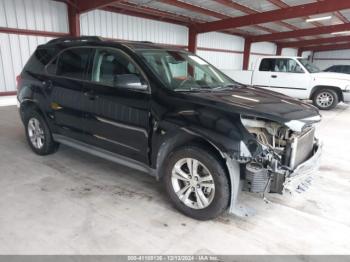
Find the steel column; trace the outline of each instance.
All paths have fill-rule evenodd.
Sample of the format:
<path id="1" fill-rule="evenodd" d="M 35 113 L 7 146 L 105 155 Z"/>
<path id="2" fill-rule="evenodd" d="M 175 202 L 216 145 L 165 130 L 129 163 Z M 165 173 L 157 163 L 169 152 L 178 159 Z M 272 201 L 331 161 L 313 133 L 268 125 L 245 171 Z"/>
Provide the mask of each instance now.
<path id="1" fill-rule="evenodd" d="M 243 61 L 243 70 L 247 70 L 249 65 L 250 52 L 251 48 L 251 40 L 247 38 L 246 37 L 244 46 Z"/>
<path id="2" fill-rule="evenodd" d="M 278 44 L 277 43 L 276 55 L 279 56 L 281 55 L 282 51 L 282 46 Z"/>
<path id="3" fill-rule="evenodd" d="M 196 53 L 197 47 L 197 36 L 198 34 L 194 27 L 189 27 L 188 38 L 188 50 L 191 52 Z"/>
<path id="4" fill-rule="evenodd" d="M 68 9 L 68 13 L 69 31 L 71 36 L 80 36 L 80 15 L 77 9 L 77 8 L 72 5 L 69 4 L 67 5 Z"/>

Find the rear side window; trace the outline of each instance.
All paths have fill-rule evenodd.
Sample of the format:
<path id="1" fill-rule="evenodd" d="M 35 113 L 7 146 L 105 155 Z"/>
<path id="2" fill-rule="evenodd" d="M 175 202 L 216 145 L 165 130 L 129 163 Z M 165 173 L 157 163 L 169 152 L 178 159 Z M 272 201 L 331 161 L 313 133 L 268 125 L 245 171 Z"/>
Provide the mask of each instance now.
<path id="1" fill-rule="evenodd" d="M 350 66 L 344 66 L 343 68 L 343 72 L 349 74 L 350 74 Z"/>
<path id="2" fill-rule="evenodd" d="M 57 53 L 59 51 L 55 48 L 38 48 L 30 58 L 26 65 L 25 64 L 24 70 L 27 71 L 34 73 L 43 73 L 44 69 L 44 68 Z"/>
<path id="3" fill-rule="evenodd" d="M 275 65 L 275 59 L 270 59 L 264 58 L 266 59 L 262 59 L 260 64 L 259 71 L 274 71 Z"/>
<path id="4" fill-rule="evenodd" d="M 67 50 L 63 51 L 58 58 L 56 69 L 56 75 L 70 78 L 79 79 L 85 79 L 85 74 L 87 67 L 88 63 L 92 50 L 91 48 L 72 48 Z"/>
<path id="5" fill-rule="evenodd" d="M 259 69 L 259 71 L 279 72 L 296 73 L 301 73 L 305 72 L 303 70 L 297 62 L 293 59 L 286 58 L 282 59 L 278 58 L 280 59 L 262 59 Z"/>

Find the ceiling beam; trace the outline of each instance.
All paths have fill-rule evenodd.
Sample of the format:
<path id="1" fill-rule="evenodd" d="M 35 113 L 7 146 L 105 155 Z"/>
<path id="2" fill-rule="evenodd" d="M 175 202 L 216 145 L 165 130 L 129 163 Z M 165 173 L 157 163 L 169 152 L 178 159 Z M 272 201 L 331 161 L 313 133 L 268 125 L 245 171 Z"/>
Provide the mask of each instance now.
<path id="1" fill-rule="evenodd" d="M 281 0 L 267 0 L 271 3 L 280 8 L 286 8 L 290 7 L 290 6 Z M 320 23 L 316 22 L 311 22 L 314 26 L 318 27 L 320 26 L 324 26 Z M 310 17 L 304 17 L 306 19 Z"/>
<path id="2" fill-rule="evenodd" d="M 159 14 L 155 14 L 151 12 L 145 12 L 135 8 L 129 8 L 117 6 L 108 6 L 100 9 L 107 11 L 124 14 L 137 17 L 167 22 L 169 23 L 182 25 L 184 26 L 188 26 L 187 22 L 180 19 L 174 19 L 170 17 L 168 17 L 160 16 Z"/>
<path id="3" fill-rule="evenodd" d="M 350 42 L 350 36 L 337 36 L 339 37 L 322 38 L 310 40 L 297 41 L 289 42 L 280 42 L 279 45 L 284 48 L 289 47 L 304 47 L 312 45 L 326 44 L 330 44 L 338 42 L 343 42 L 347 41 Z"/>
<path id="4" fill-rule="evenodd" d="M 313 46 L 302 48 L 303 51 L 312 51 L 316 52 L 325 51 L 337 50 L 350 49 L 350 43 L 346 43 L 344 44 L 326 45 L 321 45 L 323 46 L 317 45 L 319 46 Z"/>
<path id="5" fill-rule="evenodd" d="M 115 7 L 126 10 L 131 11 L 154 15 L 156 17 L 158 16 L 160 21 L 164 21 L 164 19 L 168 19 L 177 20 L 188 24 L 189 25 L 195 23 L 201 23 L 205 21 L 203 20 L 197 19 L 193 19 L 189 17 L 181 15 L 180 15 L 166 11 L 161 11 L 163 10 L 156 9 L 138 4 L 137 4 L 123 0 L 124 1 L 120 1 L 120 3 L 114 4 L 113 7 Z"/>
<path id="6" fill-rule="evenodd" d="M 80 14 L 81 13 L 87 12 L 93 10 L 102 8 L 112 4 L 115 3 L 119 2 L 119 0 L 76 0 L 76 5 Z"/>
<path id="7" fill-rule="evenodd" d="M 246 14 L 254 14 L 259 13 L 258 11 L 236 2 L 232 2 L 231 0 L 216 0 L 216 2 L 227 7 L 229 7 L 233 9 L 238 10 Z M 297 28 L 297 27 L 282 21 L 275 22 L 279 24 L 281 24 L 280 25 L 292 30 L 296 30 L 300 28 Z"/>
<path id="8" fill-rule="evenodd" d="M 157 0 L 160 2 L 169 5 L 193 12 L 217 18 L 222 20 L 231 18 L 232 17 L 215 11 L 211 10 L 195 5 L 180 1 L 176 0 Z M 277 31 L 258 25 L 254 25 L 257 29 L 271 33 L 276 33 Z M 240 4 L 236 4 L 236 6 L 238 5 Z M 217 30 L 220 31 L 222 30 Z"/>
<path id="9" fill-rule="evenodd" d="M 350 1 L 338 0 L 324 0 L 324 1 L 295 6 L 254 14 L 238 17 L 234 17 L 218 21 L 210 22 L 205 23 L 197 25 L 197 30 L 202 33 L 205 32 L 215 31 L 232 28 L 255 25 L 258 24 L 272 22 L 306 16 L 319 14 L 341 10 L 350 8 Z"/>
<path id="10" fill-rule="evenodd" d="M 293 31 L 283 32 L 278 33 L 261 35 L 252 37 L 252 42 L 274 41 L 281 39 L 296 38 L 296 37 L 309 36 L 324 34 L 328 34 L 333 32 L 346 31 L 350 30 L 350 23 L 346 23 L 348 24 L 343 24 L 328 26 L 319 27 L 315 28 L 301 29 Z"/>

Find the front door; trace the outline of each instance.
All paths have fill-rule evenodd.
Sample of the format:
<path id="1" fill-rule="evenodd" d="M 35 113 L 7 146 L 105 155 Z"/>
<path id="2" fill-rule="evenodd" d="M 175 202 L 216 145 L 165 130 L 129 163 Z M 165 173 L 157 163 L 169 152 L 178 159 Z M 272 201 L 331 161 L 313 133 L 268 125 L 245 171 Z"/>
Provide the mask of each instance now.
<path id="1" fill-rule="evenodd" d="M 150 118 L 150 94 L 144 76 L 141 71 L 128 55 L 117 49 L 107 48 L 96 48 L 93 63 L 91 70 L 91 81 L 86 84 L 84 94 L 83 106 L 86 113 L 86 122 L 84 126 L 89 138 L 89 143 L 112 152 L 125 156 L 144 163 L 148 162 Z"/>

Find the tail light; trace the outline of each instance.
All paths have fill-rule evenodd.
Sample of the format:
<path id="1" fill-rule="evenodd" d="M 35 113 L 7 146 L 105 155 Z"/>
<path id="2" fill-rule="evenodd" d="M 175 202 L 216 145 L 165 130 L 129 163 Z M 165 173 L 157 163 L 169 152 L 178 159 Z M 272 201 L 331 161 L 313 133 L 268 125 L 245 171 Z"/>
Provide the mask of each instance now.
<path id="1" fill-rule="evenodd" d="M 16 80 L 17 90 L 19 89 L 21 82 L 22 78 L 21 80 L 21 75 L 17 75 L 19 76 L 16 76 Z"/>

